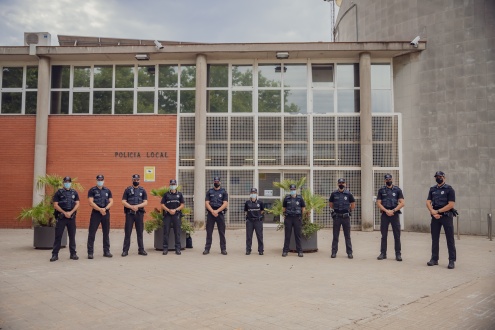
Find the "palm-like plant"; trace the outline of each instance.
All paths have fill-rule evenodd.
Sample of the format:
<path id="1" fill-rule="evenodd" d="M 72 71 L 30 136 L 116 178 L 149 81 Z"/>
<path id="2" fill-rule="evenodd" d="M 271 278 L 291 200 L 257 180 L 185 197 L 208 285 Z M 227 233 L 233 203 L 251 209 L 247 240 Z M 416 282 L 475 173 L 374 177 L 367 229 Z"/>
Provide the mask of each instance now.
<path id="1" fill-rule="evenodd" d="M 152 218 L 144 223 L 145 231 L 149 234 L 158 229 L 163 227 L 163 216 L 162 211 L 156 208 L 148 214 Z M 181 220 L 181 230 L 185 232 L 190 234 L 194 232 L 194 226 L 184 217 L 191 214 L 191 209 L 185 206 L 181 211 L 182 215 Z M 169 192 L 170 188 L 167 186 L 151 190 L 151 195 L 158 197 L 161 199 L 165 194 Z M 180 187 L 179 185 L 176 190 L 179 191 Z"/>
<path id="2" fill-rule="evenodd" d="M 52 198 L 57 190 L 63 187 L 63 177 L 56 175 L 46 175 L 37 178 L 36 187 L 38 191 L 45 191 L 45 197 L 37 204 L 29 208 L 23 208 L 17 219 L 20 221 L 29 220 L 33 221 L 34 225 L 41 226 L 55 226 L 56 222 L 54 215 L 54 208 L 52 202 Z M 77 182 L 77 177 L 72 180 L 72 188 L 81 192 L 84 189 L 81 184 Z"/>
<path id="3" fill-rule="evenodd" d="M 305 211 L 302 216 L 302 234 L 305 238 L 309 238 L 314 233 L 321 229 L 323 227 L 316 223 L 312 223 L 310 219 L 311 217 L 311 212 L 321 213 L 327 202 L 325 198 L 319 195 L 311 193 L 310 189 L 302 189 L 306 181 L 306 177 L 302 177 L 299 181 L 288 179 L 281 182 L 273 182 L 273 186 L 283 189 L 287 191 L 290 190 L 290 185 L 293 184 L 301 191 L 301 194 L 306 204 Z M 283 204 L 281 200 L 276 200 L 272 208 L 266 210 L 267 212 L 275 215 L 281 217 L 283 213 Z M 282 230 L 284 227 L 283 221 L 280 220 L 276 230 Z"/>

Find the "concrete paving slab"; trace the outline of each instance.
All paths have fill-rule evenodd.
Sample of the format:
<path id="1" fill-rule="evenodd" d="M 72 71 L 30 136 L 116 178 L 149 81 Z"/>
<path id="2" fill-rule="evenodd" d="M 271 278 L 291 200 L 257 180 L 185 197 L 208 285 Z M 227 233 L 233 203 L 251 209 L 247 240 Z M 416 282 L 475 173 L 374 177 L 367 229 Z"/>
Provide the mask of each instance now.
<path id="1" fill-rule="evenodd" d="M 325 229 L 318 233 L 319 251 L 300 258 L 293 253 L 282 259 L 283 233 L 271 228 L 264 228 L 265 255 L 245 255 L 245 230 L 227 230 L 227 257 L 220 254 L 218 234 L 214 234 L 211 254 L 202 256 L 206 231 L 197 231 L 193 236 L 194 249 L 185 249 L 180 256 L 170 253 L 165 256 L 153 249 L 153 236 L 145 234 L 144 242 L 149 256 L 138 256 L 135 233 L 132 238 L 130 254 L 124 258 L 120 256 L 124 235 L 122 230 L 111 230 L 111 248 L 114 258 L 103 258 L 102 253 L 101 230 L 97 234 L 95 245 L 95 259 L 88 261 L 86 251 L 87 229 L 78 229 L 76 238 L 80 260 L 70 260 L 68 248 L 62 249 L 57 262 L 48 262 L 52 251 L 32 249 L 32 229 L 0 229 L 0 329 L 106 329 L 114 327 L 121 329 L 373 329 L 495 329 L 495 242 L 482 237 L 462 236 L 456 242 L 458 261 L 454 270 L 447 270 L 447 251 L 444 235 L 441 239 L 439 266 L 427 267 L 431 246 L 430 234 L 402 232 L 403 263 L 393 260 L 393 238 L 389 235 L 389 259 L 378 261 L 380 232 L 352 232 L 354 259 L 347 259 L 342 234 L 337 258 L 330 259 L 332 231 Z M 254 241 L 253 251 L 258 247 Z"/>

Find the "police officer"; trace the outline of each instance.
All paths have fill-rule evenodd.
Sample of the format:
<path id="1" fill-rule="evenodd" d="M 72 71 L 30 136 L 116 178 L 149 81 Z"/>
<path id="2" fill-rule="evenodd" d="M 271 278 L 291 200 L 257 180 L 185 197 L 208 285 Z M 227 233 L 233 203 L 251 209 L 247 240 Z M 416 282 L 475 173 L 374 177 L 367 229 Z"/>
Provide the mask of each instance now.
<path id="1" fill-rule="evenodd" d="M 338 189 L 332 192 L 329 199 L 329 207 L 334 210 L 332 211 L 333 225 L 333 232 L 332 251 L 331 258 L 335 258 L 338 250 L 338 244 L 339 240 L 340 228 L 342 226 L 344 233 L 347 254 L 349 259 L 353 258 L 352 252 L 352 247 L 350 235 L 350 218 L 352 210 L 355 208 L 355 200 L 350 191 L 346 189 L 346 181 L 343 177 L 338 180 Z"/>
<path id="2" fill-rule="evenodd" d="M 54 195 L 52 200 L 55 211 L 54 215 L 57 219 L 55 231 L 55 238 L 52 253 L 51 262 L 58 260 L 58 255 L 61 245 L 61 241 L 65 226 L 67 228 L 69 239 L 70 259 L 75 260 L 79 259 L 76 252 L 76 244 L 75 240 L 76 230 L 76 212 L 79 207 L 79 197 L 78 192 L 71 188 L 71 177 L 66 176 L 63 180 L 63 188 L 59 189 Z"/>
<path id="3" fill-rule="evenodd" d="M 447 242 L 449 258 L 448 270 L 455 268 L 456 252 L 454 237 L 453 215 L 452 211 L 455 205 L 455 192 L 451 185 L 445 184 L 445 173 L 441 171 L 437 171 L 434 176 L 437 184 L 431 187 L 428 194 L 426 205 L 431 215 L 431 225 L 432 251 L 431 260 L 426 264 L 429 266 L 438 265 L 439 253 L 439 239 L 442 225 L 443 226 Z"/>
<path id="4" fill-rule="evenodd" d="M 124 205 L 125 219 L 125 236 L 123 246 L 122 258 L 128 255 L 128 251 L 130 247 L 130 241 L 133 225 L 134 223 L 136 229 L 138 248 L 138 254 L 146 257 L 147 253 L 144 249 L 143 238 L 144 225 L 143 220 L 145 211 L 143 207 L 147 205 L 147 193 L 145 189 L 140 186 L 140 177 L 137 173 L 132 176 L 132 186 L 127 187 L 122 198 L 122 204 Z"/>
<path id="5" fill-rule="evenodd" d="M 285 236 L 282 257 L 286 257 L 289 251 L 290 240 L 292 232 L 292 228 L 294 228 L 294 234 L 297 252 L 299 257 L 303 257 L 303 253 L 301 244 L 302 224 L 302 217 L 305 211 L 305 202 L 301 195 L 297 195 L 296 190 L 296 185 L 291 183 L 290 188 L 290 194 L 285 197 L 283 201 L 284 225 Z"/>
<path id="6" fill-rule="evenodd" d="M 387 259 L 387 244 L 388 228 L 390 223 L 392 228 L 394 239 L 394 244 L 396 259 L 398 261 L 402 261 L 401 253 L 400 230 L 400 225 L 399 214 L 401 213 L 400 209 L 405 205 L 403 193 L 401 189 L 397 186 L 393 185 L 392 176 L 391 174 L 384 174 L 385 185 L 378 190 L 376 204 L 381 212 L 381 223 L 380 227 L 381 233 L 381 244 L 380 255 L 376 258 L 379 260 Z"/>
<path id="7" fill-rule="evenodd" d="M 177 190 L 177 181 L 171 178 L 170 182 L 169 191 L 162 196 L 161 207 L 163 211 L 163 220 L 164 224 L 163 239 L 163 255 L 168 255 L 168 240 L 171 224 L 173 225 L 175 240 L 175 253 L 180 256 L 181 252 L 181 245 L 180 241 L 181 225 L 181 211 L 184 207 L 184 198 L 182 193 Z"/>
<path id="8" fill-rule="evenodd" d="M 96 176 L 96 186 L 92 187 L 88 192 L 88 198 L 89 204 L 92 208 L 88 232 L 88 239 L 87 243 L 88 259 L 93 259 L 95 234 L 101 222 L 101 226 L 103 235 L 103 256 L 106 257 L 111 258 L 109 233 L 110 229 L 110 209 L 113 204 L 113 198 L 110 189 L 104 186 L 104 176 L 100 174 Z"/>
<path id="9" fill-rule="evenodd" d="M 264 206 L 263 202 L 257 199 L 257 188 L 251 188 L 250 193 L 250 199 L 246 201 L 244 206 L 244 210 L 246 217 L 246 255 L 250 255 L 251 253 L 252 240 L 253 236 L 253 231 L 256 231 L 256 235 L 258 242 L 258 249 L 259 255 L 263 255 L 264 251 L 263 236 L 263 224 L 262 219 L 264 211 Z"/>
<path id="10" fill-rule="evenodd" d="M 207 211 L 207 217 L 206 230 L 207 234 L 205 248 L 203 255 L 209 254 L 212 242 L 212 235 L 215 223 L 216 223 L 220 239 L 220 246 L 222 255 L 227 255 L 225 233 L 225 222 L 224 215 L 227 209 L 228 203 L 228 195 L 225 189 L 221 188 L 221 182 L 219 177 L 214 177 L 214 188 L 210 188 L 206 193 L 205 204 Z"/>

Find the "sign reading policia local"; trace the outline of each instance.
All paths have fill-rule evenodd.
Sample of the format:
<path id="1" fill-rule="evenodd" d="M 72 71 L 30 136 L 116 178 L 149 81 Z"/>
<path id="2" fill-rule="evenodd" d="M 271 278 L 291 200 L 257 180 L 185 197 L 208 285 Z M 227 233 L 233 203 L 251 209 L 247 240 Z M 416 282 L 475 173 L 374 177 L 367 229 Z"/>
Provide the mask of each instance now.
<path id="1" fill-rule="evenodd" d="M 115 151 L 114 156 L 116 158 L 168 158 L 168 156 L 167 152 L 159 151 L 148 151 L 144 152 L 134 151 L 127 151 L 123 152 Z"/>

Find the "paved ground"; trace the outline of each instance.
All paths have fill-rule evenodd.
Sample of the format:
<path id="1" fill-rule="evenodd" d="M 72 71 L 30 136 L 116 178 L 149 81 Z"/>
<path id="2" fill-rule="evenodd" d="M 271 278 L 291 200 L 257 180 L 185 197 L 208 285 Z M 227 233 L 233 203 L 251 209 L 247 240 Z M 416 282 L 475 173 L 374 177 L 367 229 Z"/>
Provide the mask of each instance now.
<path id="1" fill-rule="evenodd" d="M 124 259 L 120 255 L 123 238 L 123 230 L 111 230 L 112 259 L 102 258 L 101 231 L 97 236 L 95 260 L 88 260 L 85 249 L 87 230 L 77 229 L 79 261 L 70 261 L 68 248 L 61 250 L 59 262 L 49 263 L 51 251 L 32 249 L 32 230 L 2 230 L 0 236 L 0 329 L 214 329 L 495 329 L 495 242 L 483 237 L 463 236 L 457 241 L 458 261 L 454 270 L 448 270 L 446 245 L 443 235 L 440 248 L 441 255 L 440 266 L 426 267 L 430 254 L 430 234 L 404 232 L 402 236 L 404 262 L 398 262 L 393 259 L 377 261 L 380 233 L 352 232 L 354 259 L 350 261 L 342 251 L 335 260 L 330 258 L 331 230 L 319 231 L 319 252 L 305 255 L 299 259 L 293 252 L 286 258 L 281 257 L 283 234 L 272 229 L 265 229 L 265 255 L 245 255 L 245 230 L 231 230 L 227 232 L 228 256 L 220 255 L 217 234 L 210 255 L 202 256 L 205 237 L 205 231 L 197 231 L 193 237 L 194 248 L 183 251 L 181 256 L 171 254 L 164 256 L 153 248 L 153 236 L 145 233 L 145 245 L 149 253 L 146 257 L 138 255 L 134 236 L 130 255 Z M 389 252 L 393 251 L 390 231 Z M 344 249 L 342 239 L 339 248 Z"/>

